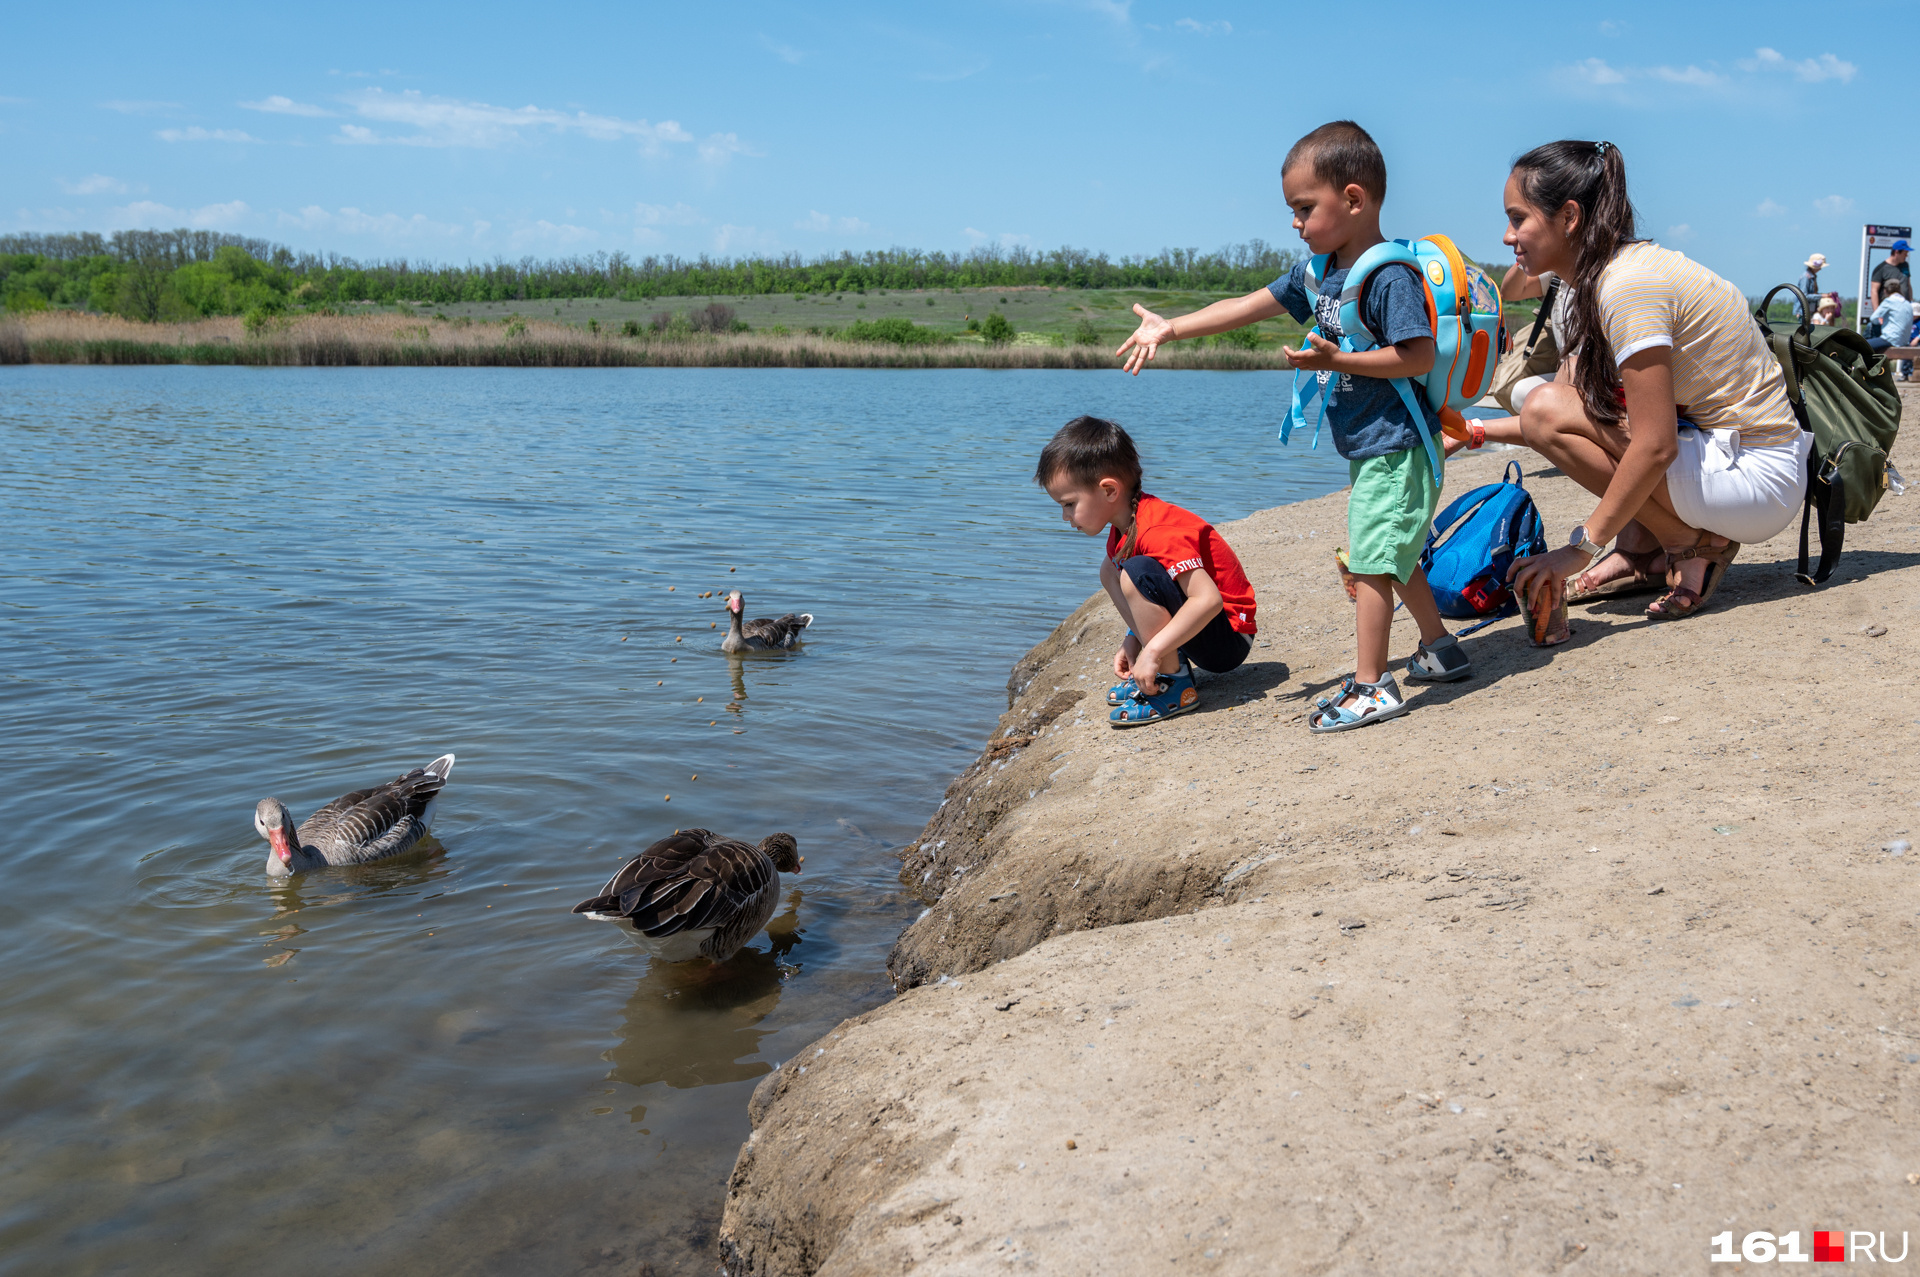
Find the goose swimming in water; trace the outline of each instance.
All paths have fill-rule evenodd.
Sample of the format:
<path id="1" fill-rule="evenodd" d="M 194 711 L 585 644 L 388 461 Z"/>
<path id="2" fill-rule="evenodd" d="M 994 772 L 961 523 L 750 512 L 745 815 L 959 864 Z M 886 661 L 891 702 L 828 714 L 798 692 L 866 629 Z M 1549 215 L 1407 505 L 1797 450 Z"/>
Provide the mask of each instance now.
<path id="1" fill-rule="evenodd" d="M 809 613 L 789 613 L 777 618 L 744 620 L 744 596 L 737 590 L 729 593 L 726 604 L 730 619 L 730 629 L 722 643 L 722 650 L 728 653 L 789 649 L 803 642 L 803 631 L 812 624 L 814 617 Z"/>
<path id="2" fill-rule="evenodd" d="M 380 786 L 347 794 L 320 808 L 296 828 L 290 810 L 277 798 L 264 799 L 256 806 L 255 828 L 271 845 L 266 871 L 276 878 L 323 867 L 361 864 L 396 856 L 416 846 L 430 831 L 434 806 L 456 760 L 451 752 Z"/>
<path id="3" fill-rule="evenodd" d="M 634 939 L 662 961 L 681 962 L 703 956 L 716 963 L 725 962 L 766 925 L 774 912 L 779 894 L 779 873 L 800 874 L 802 862 L 791 834 L 773 833 L 756 846 L 700 829 L 685 829 L 653 844 L 618 871 L 598 895 L 575 906 L 571 911 L 598 920 L 632 922 Z"/>

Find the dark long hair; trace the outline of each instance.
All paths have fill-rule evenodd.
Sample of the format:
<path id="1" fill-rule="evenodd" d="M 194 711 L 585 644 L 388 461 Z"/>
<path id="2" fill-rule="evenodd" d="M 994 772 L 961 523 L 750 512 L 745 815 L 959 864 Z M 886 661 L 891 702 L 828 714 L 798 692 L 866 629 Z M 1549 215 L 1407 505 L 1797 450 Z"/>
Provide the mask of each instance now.
<path id="1" fill-rule="evenodd" d="M 1597 293 L 1601 273 L 1623 246 L 1638 242 L 1636 212 L 1629 197 L 1623 158 L 1618 148 L 1607 142 L 1560 140 L 1534 148 L 1515 160 L 1513 168 L 1526 202 L 1552 217 L 1570 200 L 1579 206 L 1579 221 L 1573 237 L 1576 252 L 1568 319 L 1568 349 L 1578 349 L 1576 384 L 1589 417 L 1598 423 L 1615 424 L 1624 416 L 1616 395 L 1618 379 L 1612 352 L 1601 323 Z"/>

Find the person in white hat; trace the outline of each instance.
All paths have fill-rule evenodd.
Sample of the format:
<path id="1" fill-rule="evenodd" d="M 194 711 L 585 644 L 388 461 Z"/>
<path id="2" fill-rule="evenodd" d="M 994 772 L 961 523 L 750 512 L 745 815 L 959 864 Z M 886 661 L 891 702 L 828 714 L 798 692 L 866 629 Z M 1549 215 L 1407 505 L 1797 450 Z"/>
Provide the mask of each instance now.
<path id="1" fill-rule="evenodd" d="M 1814 298 L 1819 292 L 1818 273 L 1827 264 L 1824 254 L 1815 252 L 1804 263 L 1805 273 L 1798 282 L 1799 291 L 1808 298 Z M 1795 302 L 1793 308 L 1795 319 L 1800 317 L 1800 306 Z"/>

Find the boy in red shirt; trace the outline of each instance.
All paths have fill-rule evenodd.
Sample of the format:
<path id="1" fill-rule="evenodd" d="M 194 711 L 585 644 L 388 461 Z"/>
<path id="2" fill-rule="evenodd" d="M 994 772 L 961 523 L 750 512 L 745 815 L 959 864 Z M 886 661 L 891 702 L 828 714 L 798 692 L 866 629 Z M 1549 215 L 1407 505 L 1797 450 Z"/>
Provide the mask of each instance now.
<path id="1" fill-rule="evenodd" d="M 1144 725 L 1196 709 L 1199 702 L 1192 666 L 1222 674 L 1239 666 L 1248 655 L 1256 629 L 1254 591 L 1231 547 L 1211 525 L 1188 511 L 1141 492 L 1142 468 L 1133 441 L 1116 422 L 1084 415 L 1063 426 L 1042 451 L 1034 479 L 1061 507 L 1063 519 L 1087 535 L 1109 534 L 1099 577 L 1130 629 L 1112 665 L 1121 682 L 1109 690 L 1110 726 L 1122 728 Z"/>

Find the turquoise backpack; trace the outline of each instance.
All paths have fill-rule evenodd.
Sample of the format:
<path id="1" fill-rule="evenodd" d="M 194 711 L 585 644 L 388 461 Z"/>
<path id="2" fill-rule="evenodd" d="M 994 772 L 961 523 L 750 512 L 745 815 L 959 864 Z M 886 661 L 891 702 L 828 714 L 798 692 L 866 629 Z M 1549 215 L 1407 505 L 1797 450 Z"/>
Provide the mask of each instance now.
<path id="1" fill-rule="evenodd" d="M 1412 267 L 1425 286 L 1429 321 L 1435 335 L 1436 357 L 1432 370 L 1418 381 L 1428 403 L 1438 412 L 1444 433 L 1463 440 L 1468 436 L 1460 411 L 1489 394 L 1498 363 L 1502 324 L 1500 290 L 1483 270 L 1467 261 L 1447 236 L 1433 235 L 1416 240 L 1387 240 L 1363 252 L 1349 272 L 1340 297 L 1341 350 L 1354 351 L 1375 349 L 1381 343 L 1364 325 L 1362 302 L 1373 275 L 1383 266 L 1397 263 Z M 1442 460 L 1407 378 L 1390 380 L 1407 406 L 1428 452 L 1437 485 L 1442 482 Z M 1313 375 L 1303 393 L 1296 369 L 1291 410 L 1279 436 L 1285 444 L 1294 428 L 1305 426 L 1305 407 L 1328 385 Z M 1330 255 L 1313 256 L 1306 269 L 1307 292 L 1317 298 Z M 1317 448 L 1319 429 L 1317 421 L 1312 446 Z"/>

